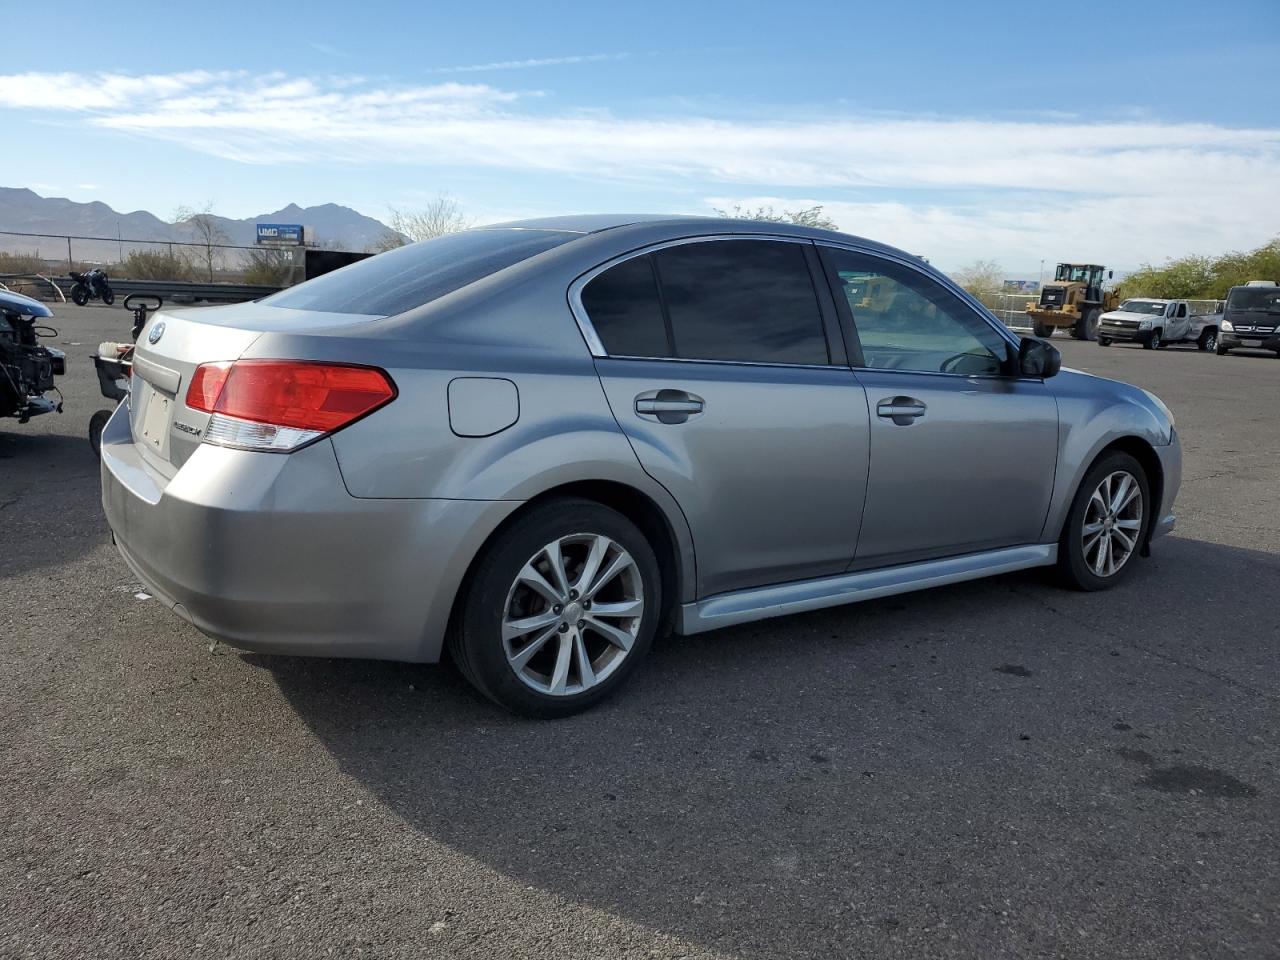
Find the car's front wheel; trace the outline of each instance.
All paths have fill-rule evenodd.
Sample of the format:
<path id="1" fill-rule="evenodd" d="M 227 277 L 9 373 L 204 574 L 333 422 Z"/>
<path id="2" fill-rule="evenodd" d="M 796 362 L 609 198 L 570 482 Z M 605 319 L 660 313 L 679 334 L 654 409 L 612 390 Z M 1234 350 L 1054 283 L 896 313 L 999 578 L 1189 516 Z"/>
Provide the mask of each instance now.
<path id="1" fill-rule="evenodd" d="M 1112 345 L 1112 341 L 1109 337 L 1103 336 L 1098 336 L 1096 341 L 1098 345 L 1104 347 L 1108 347 Z"/>
<path id="2" fill-rule="evenodd" d="M 1152 512 L 1149 481 L 1141 464 L 1131 455 L 1116 450 L 1103 456 L 1086 474 L 1074 498 L 1059 545 L 1059 565 L 1068 582 L 1080 589 L 1092 591 L 1112 587 L 1129 574 L 1140 551 Z"/>
<path id="3" fill-rule="evenodd" d="M 662 602 L 660 576 L 654 551 L 642 533 L 623 515 L 598 503 L 566 498 L 539 505 L 513 523 L 491 543 L 470 576 L 451 629 L 449 651 L 466 678 L 482 693 L 515 713 L 539 717 L 560 717 L 580 711 L 607 697 L 623 683 L 648 650 L 657 627 Z"/>

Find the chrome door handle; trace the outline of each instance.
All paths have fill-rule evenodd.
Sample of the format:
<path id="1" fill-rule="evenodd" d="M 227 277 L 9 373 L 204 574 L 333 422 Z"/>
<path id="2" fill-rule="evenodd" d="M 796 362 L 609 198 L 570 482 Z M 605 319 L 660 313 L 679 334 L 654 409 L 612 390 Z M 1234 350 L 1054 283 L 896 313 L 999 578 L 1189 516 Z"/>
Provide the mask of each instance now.
<path id="1" fill-rule="evenodd" d="M 681 423 L 703 412 L 705 404 L 702 398 L 683 391 L 671 389 L 644 392 L 636 397 L 634 407 L 637 415 L 664 423 Z"/>
<path id="2" fill-rule="evenodd" d="M 878 417 L 892 420 L 896 425 L 907 426 L 925 415 L 927 408 L 924 403 L 914 398 L 905 396 L 897 396 L 881 400 L 877 405 L 876 410 Z"/>

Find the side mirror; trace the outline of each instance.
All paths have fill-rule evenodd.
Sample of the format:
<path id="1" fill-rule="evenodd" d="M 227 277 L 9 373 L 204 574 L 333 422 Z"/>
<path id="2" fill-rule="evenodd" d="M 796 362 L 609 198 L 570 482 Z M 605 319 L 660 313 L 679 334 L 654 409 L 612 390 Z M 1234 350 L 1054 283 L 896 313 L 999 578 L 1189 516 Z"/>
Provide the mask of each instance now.
<path id="1" fill-rule="evenodd" d="M 1017 356 L 1017 372 L 1020 377 L 1050 378 L 1061 371 L 1061 353 L 1046 341 L 1032 337 L 1021 338 Z"/>
<path id="2" fill-rule="evenodd" d="M 1108 279 L 1113 279 L 1114 275 L 1114 271 L 1109 269 L 1108 274 Z"/>

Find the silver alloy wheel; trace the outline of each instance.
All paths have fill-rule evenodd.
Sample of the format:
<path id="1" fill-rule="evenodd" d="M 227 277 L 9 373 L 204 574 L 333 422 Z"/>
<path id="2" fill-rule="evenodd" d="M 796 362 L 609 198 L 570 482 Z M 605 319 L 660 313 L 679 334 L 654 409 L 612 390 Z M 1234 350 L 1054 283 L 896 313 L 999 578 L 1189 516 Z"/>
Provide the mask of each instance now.
<path id="1" fill-rule="evenodd" d="M 1096 577 L 1111 577 L 1124 566 L 1137 548 L 1143 520 L 1143 499 L 1140 485 L 1135 477 L 1126 470 L 1117 470 L 1106 476 L 1092 494 L 1085 512 L 1081 535 L 1085 563 Z"/>
<path id="2" fill-rule="evenodd" d="M 579 533 L 562 537 L 542 547 L 522 568 L 508 593 L 502 616 L 502 642 L 507 661 L 521 681 L 538 692 L 553 696 L 568 696 L 581 693 L 604 681 L 624 662 L 638 634 L 644 613 L 644 591 L 640 570 L 629 552 L 616 542 L 599 534 Z"/>

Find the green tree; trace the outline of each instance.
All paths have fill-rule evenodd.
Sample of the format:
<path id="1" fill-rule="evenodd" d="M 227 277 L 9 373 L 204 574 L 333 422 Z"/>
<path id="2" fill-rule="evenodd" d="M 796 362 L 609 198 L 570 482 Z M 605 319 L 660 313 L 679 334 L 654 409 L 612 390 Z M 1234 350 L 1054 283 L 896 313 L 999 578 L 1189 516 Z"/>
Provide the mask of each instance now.
<path id="1" fill-rule="evenodd" d="M 1004 268 L 994 260 L 978 260 L 953 273 L 954 280 L 986 306 L 994 308 L 998 296 L 1003 292 Z"/>
<path id="2" fill-rule="evenodd" d="M 767 222 L 785 223 L 830 230 L 838 230 L 836 222 L 824 214 L 822 205 L 778 212 L 770 205 L 763 205 L 753 209 L 745 208 L 740 204 L 735 204 L 731 210 L 715 208 L 716 215 L 727 218 L 743 219 Z"/>
<path id="3" fill-rule="evenodd" d="M 1206 299 L 1223 299 L 1231 287 L 1256 279 L 1280 281 L 1280 236 L 1254 250 L 1231 252 L 1214 257 L 1190 256 L 1169 260 L 1161 268 L 1146 263 L 1125 278 L 1120 287 L 1122 297 L 1145 296 L 1165 298 Z"/>

